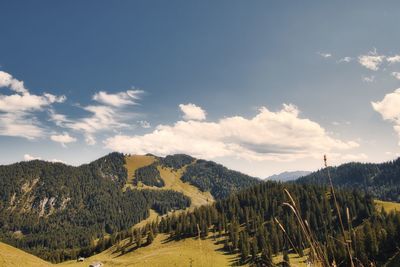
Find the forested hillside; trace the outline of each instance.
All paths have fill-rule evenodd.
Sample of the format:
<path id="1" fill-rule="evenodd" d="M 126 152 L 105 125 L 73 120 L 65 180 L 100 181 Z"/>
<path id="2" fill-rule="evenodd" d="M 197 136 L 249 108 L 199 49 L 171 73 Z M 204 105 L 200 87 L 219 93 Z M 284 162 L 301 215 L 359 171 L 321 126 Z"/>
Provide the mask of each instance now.
<path id="1" fill-rule="evenodd" d="M 178 216 L 170 216 L 161 220 L 158 229 L 147 228 L 145 232 L 158 231 L 170 234 L 172 239 L 181 239 L 200 235 L 203 238 L 212 238 L 215 242 L 224 244 L 225 251 L 229 253 L 239 253 L 238 264 L 250 263 L 259 266 L 272 266 L 273 257 L 282 251 L 284 255 L 289 252 L 303 255 L 313 247 L 322 255 L 322 260 L 327 262 L 329 266 L 335 261 L 338 266 L 350 266 L 350 259 L 344 240 L 351 240 L 350 247 L 351 259 L 359 265 L 368 266 L 373 263 L 379 266 L 383 265 L 387 259 L 397 253 L 397 248 L 400 244 L 400 214 L 375 211 L 372 197 L 356 191 L 338 190 L 336 196 L 339 210 L 344 226 L 346 237 L 342 235 L 341 224 L 336 209 L 332 193 L 329 188 L 310 185 L 282 184 L 271 182 L 266 182 L 233 195 L 210 206 L 204 206 L 197 209 L 193 212 L 185 213 Z M 294 198 L 296 214 L 287 203 L 292 203 L 290 197 Z M 312 259 L 316 259 L 315 254 L 310 254 Z M 286 188 L 291 195 L 285 193 Z M 306 232 L 301 228 L 306 227 Z"/>
<path id="2" fill-rule="evenodd" d="M 188 182 L 197 187 L 203 191 L 210 191 L 215 199 L 222 199 L 228 197 L 232 193 L 256 184 L 260 182 L 260 180 L 254 178 L 236 171 L 232 171 L 221 165 L 211 161 L 198 160 L 193 164 L 189 165 L 182 177 L 182 181 Z"/>
<path id="3" fill-rule="evenodd" d="M 363 190 L 382 200 L 393 201 L 400 202 L 400 158 L 393 161 L 379 164 L 365 163 L 349 163 L 341 165 L 337 167 L 329 167 L 329 168 L 333 183 L 335 186 L 349 188 L 355 188 Z M 328 184 L 327 170 L 323 169 L 300 178 L 295 182 L 302 183 L 325 185 Z"/>
<path id="4" fill-rule="evenodd" d="M 205 181 L 216 180 L 208 188 L 198 187 L 203 191 L 210 191 L 217 198 L 221 195 L 226 195 L 239 189 L 260 182 L 259 180 L 227 169 L 214 163 L 209 163 L 209 166 L 203 166 L 193 158 L 185 155 L 177 155 L 160 158 L 155 157 L 154 162 L 136 169 L 133 173 L 126 166 L 126 156 L 119 153 L 112 153 L 91 163 L 76 167 L 70 166 L 60 163 L 53 163 L 37 160 L 4 166 L 0 166 L 0 240 L 21 248 L 45 259 L 57 262 L 75 257 L 79 254 L 89 254 L 96 250 L 112 245 L 116 233 L 127 229 L 149 216 L 149 210 L 152 209 L 161 215 L 173 210 L 185 209 L 191 205 L 191 195 L 164 187 L 165 183 L 160 173 L 181 172 L 190 179 L 190 184 L 196 189 L 198 179 Z M 193 172 L 186 174 L 185 169 L 200 164 L 204 174 Z M 137 187 L 139 183 L 148 186 L 145 188 Z M 168 181 L 174 183 L 183 183 L 183 181 Z M 209 173 L 203 170 L 210 168 Z M 132 177 L 128 177 L 128 173 L 132 173 Z M 213 176 L 206 175 L 211 172 Z"/>

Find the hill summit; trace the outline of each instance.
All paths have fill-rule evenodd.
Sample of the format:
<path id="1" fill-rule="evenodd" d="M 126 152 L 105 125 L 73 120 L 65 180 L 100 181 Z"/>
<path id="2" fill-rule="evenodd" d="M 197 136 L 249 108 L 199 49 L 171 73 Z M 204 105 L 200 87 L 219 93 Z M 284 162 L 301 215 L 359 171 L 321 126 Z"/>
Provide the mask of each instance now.
<path id="1" fill-rule="evenodd" d="M 72 258 L 93 246 L 94 242 L 102 241 L 106 247 L 119 231 L 125 230 L 147 218 L 152 210 L 160 215 L 173 211 L 196 207 L 226 197 L 232 193 L 259 183 L 259 179 L 228 169 L 214 162 L 194 158 L 187 155 L 173 155 L 165 157 L 129 155 L 113 152 L 88 164 L 75 167 L 60 163 L 54 163 L 37 160 L 17 163 L 0 167 L 0 240 L 26 250 L 45 259 L 57 262 Z"/>

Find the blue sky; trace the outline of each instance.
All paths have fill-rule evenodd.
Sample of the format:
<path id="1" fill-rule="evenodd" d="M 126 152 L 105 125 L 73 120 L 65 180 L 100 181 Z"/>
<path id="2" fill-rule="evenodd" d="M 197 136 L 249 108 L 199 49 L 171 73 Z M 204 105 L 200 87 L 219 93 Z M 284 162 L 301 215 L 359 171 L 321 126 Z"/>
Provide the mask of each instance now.
<path id="1" fill-rule="evenodd" d="M 306 1 L 299 3 L 288 1 L 72 1 L 65 2 L 44 1 L 0 1 L 0 33 L 0 165 L 39 157 L 45 160 L 58 160 L 75 165 L 85 163 L 114 150 L 126 153 L 153 153 L 159 155 L 186 153 L 220 162 L 231 168 L 262 177 L 285 170 L 314 170 L 322 166 L 322 154 L 327 153 L 333 165 L 353 160 L 378 162 L 396 158 L 399 152 L 400 110 L 400 57 L 398 18 L 400 4 L 396 1 L 334 1 Z"/>

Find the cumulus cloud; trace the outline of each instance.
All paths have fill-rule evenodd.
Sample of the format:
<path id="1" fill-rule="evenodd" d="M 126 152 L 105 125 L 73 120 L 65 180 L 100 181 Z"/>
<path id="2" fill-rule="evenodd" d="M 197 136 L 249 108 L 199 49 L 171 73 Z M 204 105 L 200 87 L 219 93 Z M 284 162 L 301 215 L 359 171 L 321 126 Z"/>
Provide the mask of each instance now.
<path id="1" fill-rule="evenodd" d="M 110 149 L 126 153 L 134 153 L 139 154 L 152 153 L 158 155 L 164 155 L 176 153 L 187 153 L 197 157 L 209 159 L 221 157 L 234 157 L 252 160 L 290 160 L 308 157 L 318 157 L 322 154 L 331 151 L 347 150 L 358 147 L 358 143 L 351 141 L 343 141 L 332 137 L 316 122 L 300 117 L 298 108 L 293 105 L 283 105 L 281 110 L 274 112 L 269 110 L 265 107 L 260 108 L 257 114 L 251 118 L 246 118 L 239 116 L 227 117 L 215 122 L 208 122 L 195 120 L 179 121 L 172 125 L 158 125 L 153 132 L 147 134 L 130 136 L 124 135 L 117 135 L 104 141 L 105 146 Z"/>
<path id="2" fill-rule="evenodd" d="M 369 76 L 363 76 L 362 79 L 365 83 L 366 82 L 370 83 L 375 81 L 375 76 L 373 75 Z"/>
<path id="3" fill-rule="evenodd" d="M 386 59 L 389 63 L 393 64 L 394 63 L 399 63 L 400 61 L 400 55 L 395 55 L 393 56 L 387 57 Z"/>
<path id="4" fill-rule="evenodd" d="M 0 71 L 0 87 L 7 87 L 16 92 L 21 93 L 27 93 L 28 91 L 24 86 L 24 85 L 23 81 L 20 81 L 14 78 L 13 77 L 12 75 L 3 71 Z"/>
<path id="5" fill-rule="evenodd" d="M 5 87 L 12 91 L 12 94 L 0 94 L 0 135 L 24 137 L 24 138 L 31 139 L 41 137 L 45 134 L 45 130 L 37 118 L 35 113 L 50 108 L 53 103 L 60 103 L 66 100 L 66 96 L 58 96 L 47 93 L 40 95 L 31 94 L 28 89 L 24 86 L 24 82 L 16 79 L 10 74 L 0 70 L 0 88 Z"/>
<path id="6" fill-rule="evenodd" d="M 47 160 L 47 161 L 55 163 L 60 163 L 67 164 L 67 162 L 65 162 L 65 161 L 54 158 L 54 159 Z"/>
<path id="7" fill-rule="evenodd" d="M 180 104 L 179 107 L 183 113 L 183 119 L 188 120 L 199 120 L 199 121 L 207 119 L 206 118 L 206 113 L 202 108 L 191 103 L 187 103 L 189 104 Z"/>
<path id="8" fill-rule="evenodd" d="M 143 94 L 143 90 L 127 90 L 127 91 L 114 94 L 110 94 L 106 92 L 102 91 L 98 92 L 93 95 L 93 100 L 106 105 L 112 105 L 110 106 L 120 107 L 126 105 L 132 105 L 137 104 L 137 100 L 141 99 L 140 98 L 140 95 Z"/>
<path id="9" fill-rule="evenodd" d="M 41 157 L 33 156 L 29 154 L 24 154 L 23 159 L 24 157 L 24 161 L 40 160 L 41 160 Z"/>
<path id="10" fill-rule="evenodd" d="M 32 140 L 41 137 L 45 136 L 45 131 L 39 121 L 33 116 L 29 114 L 21 113 L 0 113 L 0 135 L 4 136 L 21 137 Z"/>
<path id="11" fill-rule="evenodd" d="M 317 52 L 317 54 L 324 58 L 328 58 L 332 57 L 332 54 L 330 53 Z"/>
<path id="12" fill-rule="evenodd" d="M 92 115 L 83 118 L 75 119 L 70 119 L 66 116 L 62 114 L 51 113 L 51 119 L 59 126 L 80 132 L 84 134 L 86 143 L 90 145 L 96 144 L 96 140 L 95 135 L 97 132 L 110 130 L 115 128 L 119 128 L 123 127 L 127 125 L 119 121 L 119 115 L 112 107 L 99 105 L 97 106 L 89 106 L 83 107 L 83 109 Z"/>
<path id="13" fill-rule="evenodd" d="M 66 144 L 76 142 L 77 140 L 76 138 L 69 135 L 68 133 L 64 132 L 63 134 L 53 135 L 50 136 L 50 138 L 52 141 L 60 143 L 63 147 L 66 147 Z"/>
<path id="14" fill-rule="evenodd" d="M 400 72 L 393 72 L 391 73 L 393 77 L 394 77 L 398 80 L 400 80 Z"/>
<path id="15" fill-rule="evenodd" d="M 371 102 L 373 109 L 379 113 L 382 117 L 385 120 L 389 121 L 393 123 L 393 127 L 395 131 L 399 136 L 400 138 L 400 88 L 396 90 L 392 93 L 386 94 L 384 98 L 380 101 L 375 102 Z M 400 141 L 399 144 L 400 146 Z"/>
<path id="16" fill-rule="evenodd" d="M 41 160 L 42 160 L 42 158 L 37 156 L 35 156 L 28 154 L 24 154 L 23 159 L 24 161 Z M 60 163 L 67 164 L 66 162 L 58 159 L 52 159 L 48 160 L 44 160 L 49 162 Z"/>
<path id="17" fill-rule="evenodd" d="M 376 50 L 375 48 L 373 51 L 371 51 L 364 55 L 360 55 L 358 58 L 360 64 L 366 68 L 375 71 L 377 71 L 385 58 L 385 56 L 383 55 L 379 55 Z"/>
<path id="18" fill-rule="evenodd" d="M 342 63 L 348 63 L 352 61 L 352 58 L 347 56 L 345 57 L 344 57 L 338 60 L 340 61 L 337 62 Z"/>
<path id="19" fill-rule="evenodd" d="M 81 108 L 90 115 L 80 118 L 68 118 L 66 115 L 57 113 L 53 110 L 50 111 L 50 117 L 53 122 L 60 127 L 76 131 L 81 133 L 84 135 L 86 143 L 90 145 L 94 145 L 97 143 L 96 138 L 96 134 L 100 132 L 112 131 L 123 128 L 128 128 L 131 126 L 126 121 L 130 119 L 135 118 L 135 114 L 130 112 L 124 112 L 124 106 L 136 104 L 135 100 L 139 99 L 136 95 L 142 93 L 142 91 L 137 91 L 127 90 L 129 91 L 113 94 L 109 94 L 105 92 L 101 92 L 97 93 L 93 96 L 93 100 L 104 104 L 102 105 L 88 105 Z"/>

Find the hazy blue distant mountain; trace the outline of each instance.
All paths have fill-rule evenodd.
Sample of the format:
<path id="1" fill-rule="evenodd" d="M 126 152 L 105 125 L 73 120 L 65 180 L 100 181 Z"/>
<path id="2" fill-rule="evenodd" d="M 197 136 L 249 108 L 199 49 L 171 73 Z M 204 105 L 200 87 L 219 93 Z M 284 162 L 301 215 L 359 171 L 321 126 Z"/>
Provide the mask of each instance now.
<path id="1" fill-rule="evenodd" d="M 279 174 L 276 174 L 268 177 L 267 180 L 281 181 L 284 182 L 298 179 L 300 177 L 305 176 L 311 173 L 310 171 L 287 171 Z"/>

